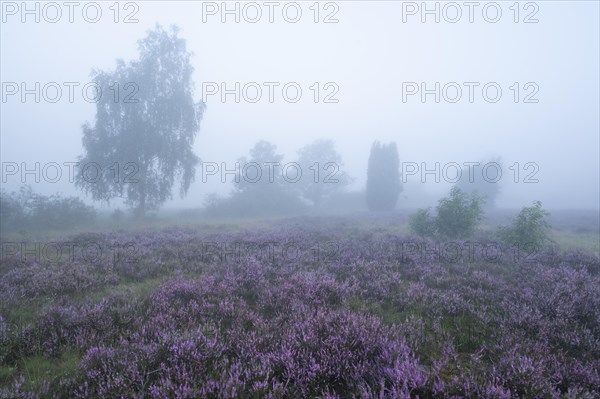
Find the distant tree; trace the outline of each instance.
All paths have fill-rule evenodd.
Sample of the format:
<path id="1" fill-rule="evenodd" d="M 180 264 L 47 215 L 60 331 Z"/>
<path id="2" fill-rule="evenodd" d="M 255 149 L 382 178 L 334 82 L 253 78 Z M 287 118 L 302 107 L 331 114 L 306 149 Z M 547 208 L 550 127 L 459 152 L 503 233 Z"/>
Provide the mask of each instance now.
<path id="1" fill-rule="evenodd" d="M 371 211 L 390 211 L 394 209 L 402 189 L 400 178 L 399 165 L 399 158 L 396 144 L 393 142 L 387 145 L 383 145 L 376 141 L 372 146 L 368 164 L 366 196 L 368 206 Z"/>
<path id="2" fill-rule="evenodd" d="M 142 217 L 148 209 L 156 209 L 172 196 L 172 187 L 177 177 L 181 180 L 180 195 L 184 196 L 195 176 L 195 166 L 199 160 L 191 149 L 199 128 L 205 106 L 202 102 L 195 103 L 192 96 L 193 91 L 191 55 L 186 49 L 185 40 L 178 37 L 177 27 L 165 32 L 158 24 L 146 37 L 138 42 L 139 60 L 126 64 L 119 59 L 115 72 L 94 71 L 93 79 L 102 92 L 96 104 L 96 119 L 93 125 L 86 123 L 83 127 L 83 146 L 86 154 L 79 159 L 80 167 L 76 183 L 96 200 L 109 201 L 116 197 L 123 197 L 127 205 L 135 209 L 136 215 Z"/>
<path id="3" fill-rule="evenodd" d="M 319 206 L 324 199 L 344 189 L 351 182 L 351 178 L 344 172 L 340 170 L 342 166 L 342 159 L 340 154 L 336 151 L 334 142 L 331 140 L 320 139 L 302 148 L 298 151 L 299 155 L 297 162 L 302 173 L 301 179 L 294 185 L 303 197 L 311 202 L 314 206 Z"/>
<path id="4" fill-rule="evenodd" d="M 235 185 L 236 190 L 241 192 L 248 191 L 261 191 L 267 193 L 273 190 L 279 190 L 284 183 L 281 172 L 283 155 L 277 153 L 275 144 L 262 140 L 254 145 L 250 152 L 250 158 L 242 157 L 238 159 L 237 163 L 239 167 L 236 178 Z"/>
<path id="5" fill-rule="evenodd" d="M 483 208 L 493 208 L 500 190 L 499 189 L 499 181 L 495 181 L 497 177 L 495 174 L 498 171 L 493 167 L 489 167 L 486 173 L 490 175 L 485 175 L 482 169 L 485 164 L 490 165 L 494 162 L 499 168 L 503 167 L 500 158 L 495 158 L 486 163 L 482 162 L 477 166 L 471 166 L 465 167 L 462 171 L 460 180 L 454 185 L 462 191 L 468 194 L 476 194 L 485 200 L 483 204 Z"/>
<path id="6" fill-rule="evenodd" d="M 236 165 L 237 173 L 233 193 L 227 198 L 222 198 L 214 195 L 208 197 L 204 207 L 210 215 L 233 216 L 261 216 L 291 214 L 303 211 L 304 205 L 283 177 L 282 170 L 283 155 L 278 153 L 274 144 L 266 141 L 259 141 L 250 151 L 250 157 L 239 158 Z"/>

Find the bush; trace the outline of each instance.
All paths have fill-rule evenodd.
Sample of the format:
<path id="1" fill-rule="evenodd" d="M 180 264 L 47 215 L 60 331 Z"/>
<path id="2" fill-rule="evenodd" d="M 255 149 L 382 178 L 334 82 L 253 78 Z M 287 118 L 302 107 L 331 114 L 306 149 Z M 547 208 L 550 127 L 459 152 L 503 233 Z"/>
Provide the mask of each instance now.
<path id="1" fill-rule="evenodd" d="M 429 213 L 429 209 L 419 209 L 416 214 L 412 216 L 409 223 L 412 231 L 418 235 L 427 236 L 438 236 L 452 239 L 472 236 L 478 224 L 483 218 L 483 214 L 482 207 L 484 200 L 475 194 L 468 195 L 457 187 L 453 187 L 448 197 L 441 199 L 436 209 L 437 213 L 436 217 L 431 217 Z"/>
<path id="2" fill-rule="evenodd" d="M 0 219 L 2 222 L 0 225 L 2 231 L 14 230 L 24 224 L 25 216 L 23 207 L 19 200 L 20 194 L 13 193 L 9 194 L 3 190 L 0 194 Z M 20 190 L 22 194 L 24 189 Z"/>
<path id="3" fill-rule="evenodd" d="M 96 215 L 95 210 L 76 197 L 62 197 L 58 195 L 45 196 L 36 194 L 34 195 L 32 212 L 30 217 L 32 225 L 37 228 L 60 229 L 65 229 L 77 226 L 86 225 L 94 220 Z"/>
<path id="4" fill-rule="evenodd" d="M 550 227 L 549 223 L 544 219 L 550 213 L 542 209 L 542 203 L 539 201 L 534 201 L 532 206 L 528 207 L 523 207 L 516 218 L 512 222 L 511 226 L 499 226 L 499 237 L 508 244 L 513 245 L 513 244 L 532 245 L 539 248 L 547 244 L 550 240 L 547 233 Z"/>
<path id="5" fill-rule="evenodd" d="M 415 214 L 410 217 L 409 223 L 410 229 L 416 234 L 422 236 L 435 236 L 436 230 L 435 221 L 430 214 L 430 208 L 425 209 L 419 209 Z"/>
<path id="6" fill-rule="evenodd" d="M 97 217 L 94 208 L 87 205 L 77 197 L 64 197 L 57 195 L 46 196 L 33 193 L 29 186 L 20 188 L 19 193 L 8 193 L 4 191 L 0 194 L 0 215 L 2 219 L 2 231 L 31 228 L 40 229 L 64 229 L 80 225 L 87 225 Z"/>
<path id="7" fill-rule="evenodd" d="M 483 218 L 482 204 L 484 200 L 475 194 L 468 195 L 456 187 L 450 191 L 450 196 L 441 200 L 437 208 L 436 228 L 438 233 L 443 236 L 449 238 L 463 238 L 471 236 L 474 232 L 478 224 Z"/>
<path id="8" fill-rule="evenodd" d="M 235 191 L 228 197 L 209 196 L 205 203 L 205 210 L 207 215 L 214 217 L 252 217 L 285 216 L 298 215 L 306 212 L 307 206 L 292 191 L 279 187 L 259 187 L 256 189 L 241 191 Z"/>

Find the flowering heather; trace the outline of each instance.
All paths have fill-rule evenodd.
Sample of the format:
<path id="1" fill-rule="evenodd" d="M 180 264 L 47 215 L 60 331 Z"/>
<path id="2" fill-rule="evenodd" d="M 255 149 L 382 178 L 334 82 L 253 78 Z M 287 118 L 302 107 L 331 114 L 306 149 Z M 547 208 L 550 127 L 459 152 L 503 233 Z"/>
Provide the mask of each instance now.
<path id="1" fill-rule="evenodd" d="M 72 237 L 69 242 L 76 247 L 96 246 L 103 254 L 91 259 L 75 252 L 55 260 L 11 250 L 0 265 L 0 398 L 305 398 L 600 398 L 600 260 L 597 255 L 548 249 L 540 253 L 516 257 L 512 248 L 501 247 L 502 256 L 490 256 L 486 243 L 476 246 L 463 240 L 452 245 L 472 249 L 467 256 L 448 256 L 448 250 L 427 239 L 396 235 L 389 226 L 358 227 L 336 220 L 310 224 L 292 221 L 259 229 L 207 233 L 190 229 L 91 234 Z M 42 373 L 31 364 L 52 364 L 52 372 Z M 69 353 L 77 358 L 72 367 L 64 366 Z"/>

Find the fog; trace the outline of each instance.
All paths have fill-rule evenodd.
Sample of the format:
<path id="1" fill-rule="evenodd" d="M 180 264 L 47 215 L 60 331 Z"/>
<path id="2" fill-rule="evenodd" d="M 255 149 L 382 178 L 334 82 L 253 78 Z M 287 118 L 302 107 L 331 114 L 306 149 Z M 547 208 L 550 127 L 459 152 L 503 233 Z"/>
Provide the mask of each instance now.
<path id="1" fill-rule="evenodd" d="M 205 1 L 0 1 L 0 398 L 590 398 L 600 398 L 600 4 L 594 1 Z"/>
<path id="2" fill-rule="evenodd" d="M 40 21 L 32 14 L 23 14 L 22 3 L 3 2 L 1 33 L 1 78 L 2 82 L 1 129 L 2 188 L 11 191 L 26 183 L 45 195 L 57 192 L 92 200 L 69 181 L 66 166 L 57 182 L 34 174 L 7 173 L 6 164 L 33 169 L 35 164 L 75 162 L 83 153 L 81 124 L 95 122 L 96 104 L 81 96 L 81 87 L 90 81 L 91 70 L 114 71 L 118 58 L 128 62 L 138 58 L 137 41 L 158 23 L 165 28 L 176 24 L 192 56 L 195 101 L 204 100 L 207 106 L 192 150 L 204 162 L 230 167 L 260 140 L 272 142 L 287 163 L 298 159 L 297 150 L 318 139 L 332 139 L 342 159 L 341 170 L 354 178 L 348 190 L 365 190 L 369 154 L 373 141 L 396 142 L 403 173 L 408 165 L 418 165 L 419 171 L 403 175 L 403 189 L 396 208 L 432 205 L 453 186 L 443 177 L 436 183 L 435 174 L 421 175 L 422 169 L 454 163 L 483 162 L 499 156 L 502 162 L 498 208 L 519 208 L 539 199 L 549 209 L 598 209 L 599 200 L 599 2 L 540 2 L 537 9 L 520 7 L 518 17 L 509 3 L 498 2 L 502 15 L 492 24 L 496 9 L 488 9 L 485 19 L 480 5 L 472 11 L 473 22 L 469 22 L 469 7 L 457 2 L 462 15 L 456 24 L 447 20 L 458 18 L 455 9 L 440 6 L 439 24 L 433 14 L 422 14 L 421 3 L 348 1 L 320 4 L 317 24 L 313 3 L 297 2 L 302 14 L 297 23 L 287 22 L 282 13 L 284 2 L 272 10 L 273 22 L 269 22 L 269 7 L 261 3 L 229 3 L 229 8 L 239 7 L 239 23 L 234 14 L 222 14 L 222 2 L 149 2 L 121 3 L 118 19 L 110 3 L 99 3 L 103 15 L 96 24 L 82 18 L 82 7 L 75 8 L 70 23 L 68 7 L 56 2 L 63 15 L 53 24 L 57 10 L 40 7 Z M 175 184 L 172 198 L 163 208 L 192 208 L 201 206 L 210 193 L 228 194 L 233 187 L 231 174 L 222 178 L 221 173 L 203 177 L 202 164 L 196 166 L 196 177 L 184 199 L 180 198 Z M 62 96 L 53 104 L 54 91 L 41 92 L 39 104 L 31 93 L 22 102 L 21 83 L 28 89 L 56 81 L 62 88 Z M 221 84 L 231 91 L 238 81 L 242 87 L 252 81 L 262 88 L 262 98 L 253 104 L 254 91 L 242 92 L 239 103 L 231 93 L 221 100 Z M 281 88 L 291 81 L 303 91 L 298 102 L 287 101 Z M 432 93 L 421 99 L 421 82 L 431 91 L 439 81 L 439 104 Z M 71 102 L 64 82 L 78 83 Z M 497 102 L 488 101 L 496 87 L 503 91 Z M 265 82 L 276 82 L 272 103 Z M 462 97 L 452 104 L 456 87 L 462 88 Z M 494 82 L 486 100 L 481 87 Z M 295 19 L 296 6 L 288 8 L 287 19 Z M 473 102 L 469 101 L 469 86 L 464 82 L 473 82 Z M 534 170 L 533 182 L 526 183 L 524 177 Z M 258 22 L 252 23 L 258 8 L 263 14 Z M 315 81 L 319 90 L 319 102 L 314 102 Z M 10 92 L 12 82 L 20 89 L 15 95 Z M 208 95 L 206 89 L 218 88 L 218 94 Z M 127 16 L 139 22 L 123 23 Z M 419 89 L 413 96 L 406 91 Z"/>

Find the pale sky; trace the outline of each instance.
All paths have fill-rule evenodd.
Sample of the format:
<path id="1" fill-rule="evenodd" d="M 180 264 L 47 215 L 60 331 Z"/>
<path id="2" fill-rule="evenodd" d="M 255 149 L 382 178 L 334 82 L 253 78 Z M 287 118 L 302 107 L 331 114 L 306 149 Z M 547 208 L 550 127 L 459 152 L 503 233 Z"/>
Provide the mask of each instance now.
<path id="1" fill-rule="evenodd" d="M 137 59 L 136 41 L 155 25 L 178 25 L 190 51 L 194 53 L 196 100 L 201 100 L 203 86 L 223 83 L 230 89 L 253 81 L 264 88 L 261 101 L 234 103 L 232 94 L 222 103 L 219 94 L 206 98 L 208 107 L 193 149 L 205 161 L 230 163 L 246 153 L 260 139 L 272 141 L 289 162 L 294 160 L 298 149 L 318 138 L 332 138 L 344 160 L 344 170 L 356 178 L 353 188 L 364 188 L 369 150 L 373 140 L 397 142 L 401 161 L 427 165 L 483 161 L 499 155 L 504 163 L 499 207 L 520 207 L 540 198 L 547 208 L 597 208 L 600 201 L 599 3 L 595 1 L 542 1 L 519 4 L 517 16 L 513 2 L 480 2 L 472 11 L 473 23 L 469 22 L 469 8 L 462 3 L 428 2 L 432 10 L 438 3 L 441 22 L 435 23 L 435 15 L 421 15 L 421 2 L 365 1 L 320 2 L 317 23 L 314 2 L 274 2 L 273 23 L 269 23 L 269 2 L 228 2 L 230 10 L 238 3 L 240 21 L 236 23 L 234 14 L 222 15 L 222 2 L 170 1 L 119 2 L 118 24 L 112 2 L 97 2 L 103 13 L 98 23 L 86 22 L 82 13 L 85 1 L 73 10 L 73 23 L 69 22 L 68 8 L 58 1 L 63 16 L 55 24 L 56 10 L 40 6 L 40 22 L 34 22 L 35 15 L 22 15 L 21 2 L 3 2 L 0 40 L 2 89 L 0 155 L 3 163 L 72 162 L 82 153 L 80 125 L 95 118 L 95 104 L 86 102 L 77 89 L 73 103 L 69 102 L 66 86 L 60 101 L 35 103 L 31 94 L 23 104 L 19 95 L 5 95 L 8 83 L 25 83 L 28 88 L 53 82 L 78 82 L 80 87 L 89 82 L 92 69 L 113 70 L 117 59 Z M 206 193 L 226 193 L 232 186 L 214 179 L 202 184 L 198 167 L 197 178 L 184 201 L 176 195 L 166 206 L 200 206 Z M 432 93 L 423 104 L 419 93 L 402 102 L 403 82 L 423 83 L 430 89 L 453 82 L 446 93 L 453 98 L 456 84 L 463 89 L 459 102 L 435 101 Z M 56 183 L 44 182 L 36 185 L 31 176 L 27 181 L 39 192 L 84 196 L 65 177 Z M 443 193 L 450 187 L 429 177 L 425 185 L 417 175 L 405 189 L 406 197 L 419 192 Z M 302 89 L 302 98 L 296 103 L 286 102 L 280 88 L 291 81 Z M 497 103 L 486 102 L 481 90 L 488 82 L 503 90 Z M 537 183 L 523 183 L 526 162 L 537 165 Z M 1 186 L 12 190 L 20 185 L 20 177 L 9 176 Z M 278 82 L 273 103 L 269 103 L 266 82 Z M 336 89 L 337 103 L 323 103 L 323 97 Z M 508 166 L 517 164 L 521 171 L 518 184 Z M 469 102 L 467 82 L 475 82 L 473 103 Z M 298 7 L 302 13 L 297 23 L 285 21 L 293 19 Z M 497 23 L 490 22 L 498 9 L 502 11 Z M 258 9 L 263 14 L 258 22 L 251 23 Z M 321 98 L 314 103 L 315 81 Z M 87 6 L 87 16 L 94 16 L 94 6 Z M 139 22 L 122 23 L 128 15 Z M 528 95 L 538 103 L 524 103 Z M 323 23 L 326 16 L 338 23 Z M 519 102 L 513 100 L 518 90 Z"/>

